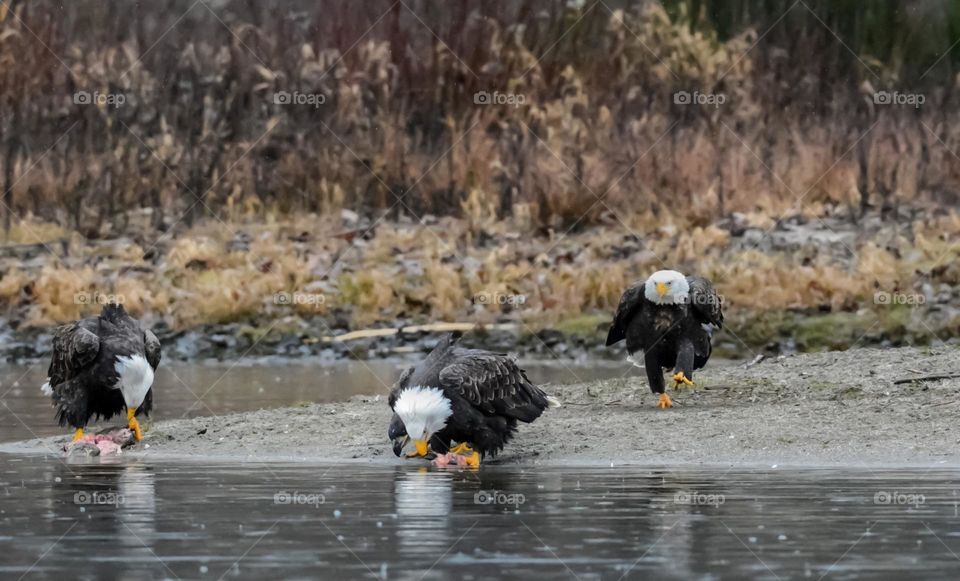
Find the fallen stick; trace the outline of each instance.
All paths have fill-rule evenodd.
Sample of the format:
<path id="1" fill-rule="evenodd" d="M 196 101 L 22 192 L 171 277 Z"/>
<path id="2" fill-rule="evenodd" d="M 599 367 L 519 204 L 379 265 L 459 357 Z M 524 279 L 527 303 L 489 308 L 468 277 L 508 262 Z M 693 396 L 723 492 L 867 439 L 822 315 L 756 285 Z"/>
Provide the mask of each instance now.
<path id="1" fill-rule="evenodd" d="M 949 374 L 940 374 L 898 379 L 893 382 L 894 385 L 902 384 L 925 381 L 934 381 L 944 379 L 960 378 L 960 373 L 951 373 Z"/>
<path id="2" fill-rule="evenodd" d="M 762 354 L 757 354 L 752 360 L 744 366 L 748 369 L 758 364 L 763 361 L 766 357 Z"/>
<path id="3" fill-rule="evenodd" d="M 507 323 L 487 325 L 468 323 L 445 322 L 420 325 L 415 325 L 397 328 L 366 329 L 349 332 L 341 335 L 322 337 L 323 343 L 344 342 L 368 338 L 390 336 L 402 333 L 469 331 L 482 329 L 503 330 L 515 330 L 519 327 L 515 324 Z"/>
<path id="4" fill-rule="evenodd" d="M 618 405 L 623 403 L 621 399 L 618 399 L 605 402 L 586 402 L 582 403 L 578 402 L 562 402 L 562 406 L 609 406 Z"/>

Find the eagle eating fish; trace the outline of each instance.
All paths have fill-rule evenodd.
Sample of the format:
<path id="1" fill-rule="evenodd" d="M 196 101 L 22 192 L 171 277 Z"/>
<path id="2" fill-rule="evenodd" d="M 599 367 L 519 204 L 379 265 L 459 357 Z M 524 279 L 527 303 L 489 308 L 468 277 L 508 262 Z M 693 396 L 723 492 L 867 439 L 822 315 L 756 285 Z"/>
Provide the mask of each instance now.
<path id="1" fill-rule="evenodd" d="M 432 451 L 437 457 L 449 459 L 451 455 L 463 455 L 467 466 L 477 467 L 484 456 L 495 457 L 516 432 L 518 422 L 530 423 L 537 419 L 547 407 L 559 407 L 559 402 L 530 382 L 524 371 L 509 356 L 482 350 L 457 347 L 460 333 L 446 335 L 421 363 L 404 371 L 391 392 L 388 402 L 394 413 L 388 432 L 396 456 L 425 457 Z"/>
<path id="2" fill-rule="evenodd" d="M 121 304 L 105 304 L 99 316 L 91 317 L 59 327 L 54 335 L 48 381 L 42 388 L 43 394 L 50 395 L 57 410 L 57 420 L 61 426 L 69 425 L 75 428 L 74 443 L 83 438 L 83 431 L 92 417 L 110 418 L 126 411 L 128 426 L 137 441 L 142 440 L 142 432 L 136 416 L 142 413 L 148 416 L 152 406 L 152 387 L 155 371 L 161 359 L 161 346 L 156 336 L 127 314 Z"/>
<path id="3" fill-rule="evenodd" d="M 703 368 L 712 353 L 711 339 L 714 328 L 723 328 L 722 300 L 708 279 L 696 276 L 687 277 L 674 270 L 661 270 L 626 290 L 621 297 L 614 319 L 607 336 L 606 345 L 610 346 L 626 338 L 626 347 L 630 356 L 642 349 L 645 369 L 652 393 L 659 394 L 658 408 L 672 408 L 672 401 L 665 391 L 663 368 L 674 368 L 673 385 L 675 390 L 684 385 L 693 385 L 693 370 Z"/>

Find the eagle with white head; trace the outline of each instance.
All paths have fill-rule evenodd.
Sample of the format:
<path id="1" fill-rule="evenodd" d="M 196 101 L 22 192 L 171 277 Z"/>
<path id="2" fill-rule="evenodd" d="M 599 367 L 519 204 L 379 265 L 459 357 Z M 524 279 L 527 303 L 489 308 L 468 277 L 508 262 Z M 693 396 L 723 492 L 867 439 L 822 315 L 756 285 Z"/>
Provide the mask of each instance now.
<path id="1" fill-rule="evenodd" d="M 496 456 L 514 435 L 519 422 L 530 423 L 537 419 L 546 408 L 558 406 L 559 402 L 548 396 L 528 379 L 525 372 L 509 356 L 478 349 L 467 349 L 456 346 L 460 333 L 445 336 L 421 363 L 404 371 L 392 390 L 388 402 L 394 413 L 388 432 L 396 456 L 422 457 L 432 453 L 442 455 L 452 452 L 466 457 L 467 465 L 477 467 L 484 456 Z"/>
<path id="2" fill-rule="evenodd" d="M 693 370 L 704 367 L 712 352 L 711 340 L 714 329 L 723 328 L 722 300 L 708 279 L 696 276 L 687 277 L 673 269 L 654 272 L 646 281 L 639 282 L 625 291 L 621 298 L 606 340 L 607 347 L 625 339 L 628 352 L 631 356 L 638 351 L 643 351 L 645 368 L 650 387 L 654 394 L 659 394 L 658 408 L 672 408 L 673 402 L 665 392 L 663 368 L 673 369 L 674 390 L 684 385 L 693 385 Z"/>

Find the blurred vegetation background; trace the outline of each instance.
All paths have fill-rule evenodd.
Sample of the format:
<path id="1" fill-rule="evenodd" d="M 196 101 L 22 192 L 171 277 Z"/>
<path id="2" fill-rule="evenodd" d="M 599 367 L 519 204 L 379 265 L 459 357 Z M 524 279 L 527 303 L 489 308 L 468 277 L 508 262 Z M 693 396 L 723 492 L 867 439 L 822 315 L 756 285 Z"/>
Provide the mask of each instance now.
<path id="1" fill-rule="evenodd" d="M 682 213 L 706 221 L 733 211 L 781 211 L 794 201 L 786 186 L 802 193 L 876 122 L 882 124 L 866 137 L 866 177 L 852 154 L 810 193 L 814 198 L 856 204 L 874 194 L 900 200 L 926 194 L 956 202 L 956 161 L 937 141 L 958 145 L 949 128 L 954 107 L 960 51 L 946 52 L 960 36 L 960 4 L 947 1 L 746 1 L 596 2 L 500 1 L 445 4 L 440 11 L 429 0 L 402 2 L 110 2 L 87 0 L 72 3 L 7 1 L 1 33 L 5 226 L 28 213 L 96 237 L 122 230 L 128 209 L 153 207 L 155 228 L 169 226 L 167 217 L 185 211 L 188 224 L 211 211 L 216 213 L 354 210 L 369 213 L 393 207 L 399 194 L 416 214 L 460 215 L 476 207 L 490 207 L 501 218 L 527 203 L 537 226 L 568 225 L 587 213 L 584 226 L 599 218 L 604 207 L 588 208 L 625 170 L 630 173 L 604 197 L 612 210 Z M 919 109 L 871 106 L 873 90 L 924 92 L 927 102 Z M 698 90 L 728 95 L 723 111 L 675 105 L 673 92 Z M 125 95 L 123 106 L 85 107 L 71 99 L 77 90 Z M 477 107 L 474 92 L 524 94 L 526 106 Z M 275 91 L 323 94 L 327 103 L 318 107 L 274 104 Z M 741 141 L 764 156 L 771 173 L 754 163 Z M 675 123 L 664 144 L 633 165 Z M 891 183 L 879 184 L 896 165 L 904 166 Z M 678 197 L 690 204 L 671 208 Z M 427 171 L 449 149 L 448 157 Z"/>
<path id="2" fill-rule="evenodd" d="M 342 329 L 387 319 L 522 318 L 557 321 L 611 311 L 624 285 L 664 265 L 715 276 L 736 310 L 853 313 L 878 291 L 915 288 L 933 296 L 955 286 L 960 188 L 960 130 L 957 122 L 960 3 L 944 0 L 736 0 L 592 1 L 500 0 L 441 3 L 429 0 L 247 2 L 216 0 L 168 0 L 151 2 L 4 0 L 0 4 L 0 174 L 4 236 L 11 247 L 0 284 L 0 297 L 17 324 L 44 325 L 75 316 L 86 308 L 70 298 L 79 291 L 126 289 L 134 309 L 176 327 L 269 315 L 272 292 L 316 287 L 338 297 L 319 312 L 347 311 L 350 321 L 327 321 Z M 751 228 L 764 236 L 789 222 L 850 231 L 830 247 L 737 242 Z M 533 297 L 524 308 L 478 309 L 475 295 L 490 289 Z M 877 104 L 877 91 L 923 95 L 920 107 Z M 677 91 L 725 96 L 719 107 L 674 102 Z M 477 92 L 521 95 L 521 106 L 476 103 Z M 277 92 L 323 95 L 319 106 L 277 103 Z M 123 105 L 76 103 L 79 92 L 124 96 Z M 933 337 L 960 327 L 951 311 Z M 45 260 L 23 261 L 41 242 Z"/>

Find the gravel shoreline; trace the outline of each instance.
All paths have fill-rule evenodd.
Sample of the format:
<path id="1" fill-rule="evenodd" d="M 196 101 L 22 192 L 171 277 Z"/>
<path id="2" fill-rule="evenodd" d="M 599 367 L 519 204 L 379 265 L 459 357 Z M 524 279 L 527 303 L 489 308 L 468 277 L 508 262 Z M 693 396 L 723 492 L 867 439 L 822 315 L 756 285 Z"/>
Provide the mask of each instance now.
<path id="1" fill-rule="evenodd" d="M 517 437 L 493 463 L 516 463 L 534 466 L 591 465 L 672 465 L 866 467 L 960 467 L 960 432 L 956 429 L 960 403 L 960 378 L 927 379 L 895 384 L 899 380 L 960 372 L 960 350 L 952 347 L 865 349 L 781 357 L 756 363 L 707 368 L 697 374 L 698 389 L 676 393 L 674 409 L 657 410 L 641 369 L 622 379 L 543 387 L 562 401 L 563 407 L 549 410 L 533 425 L 522 425 Z M 385 435 L 390 416 L 385 396 L 356 396 L 349 401 L 162 422 L 151 425 L 142 443 L 122 454 L 127 458 L 164 460 L 345 462 L 400 463 L 425 461 L 395 459 Z M 66 436 L 0 445 L 0 452 L 18 454 L 60 454 Z"/>

